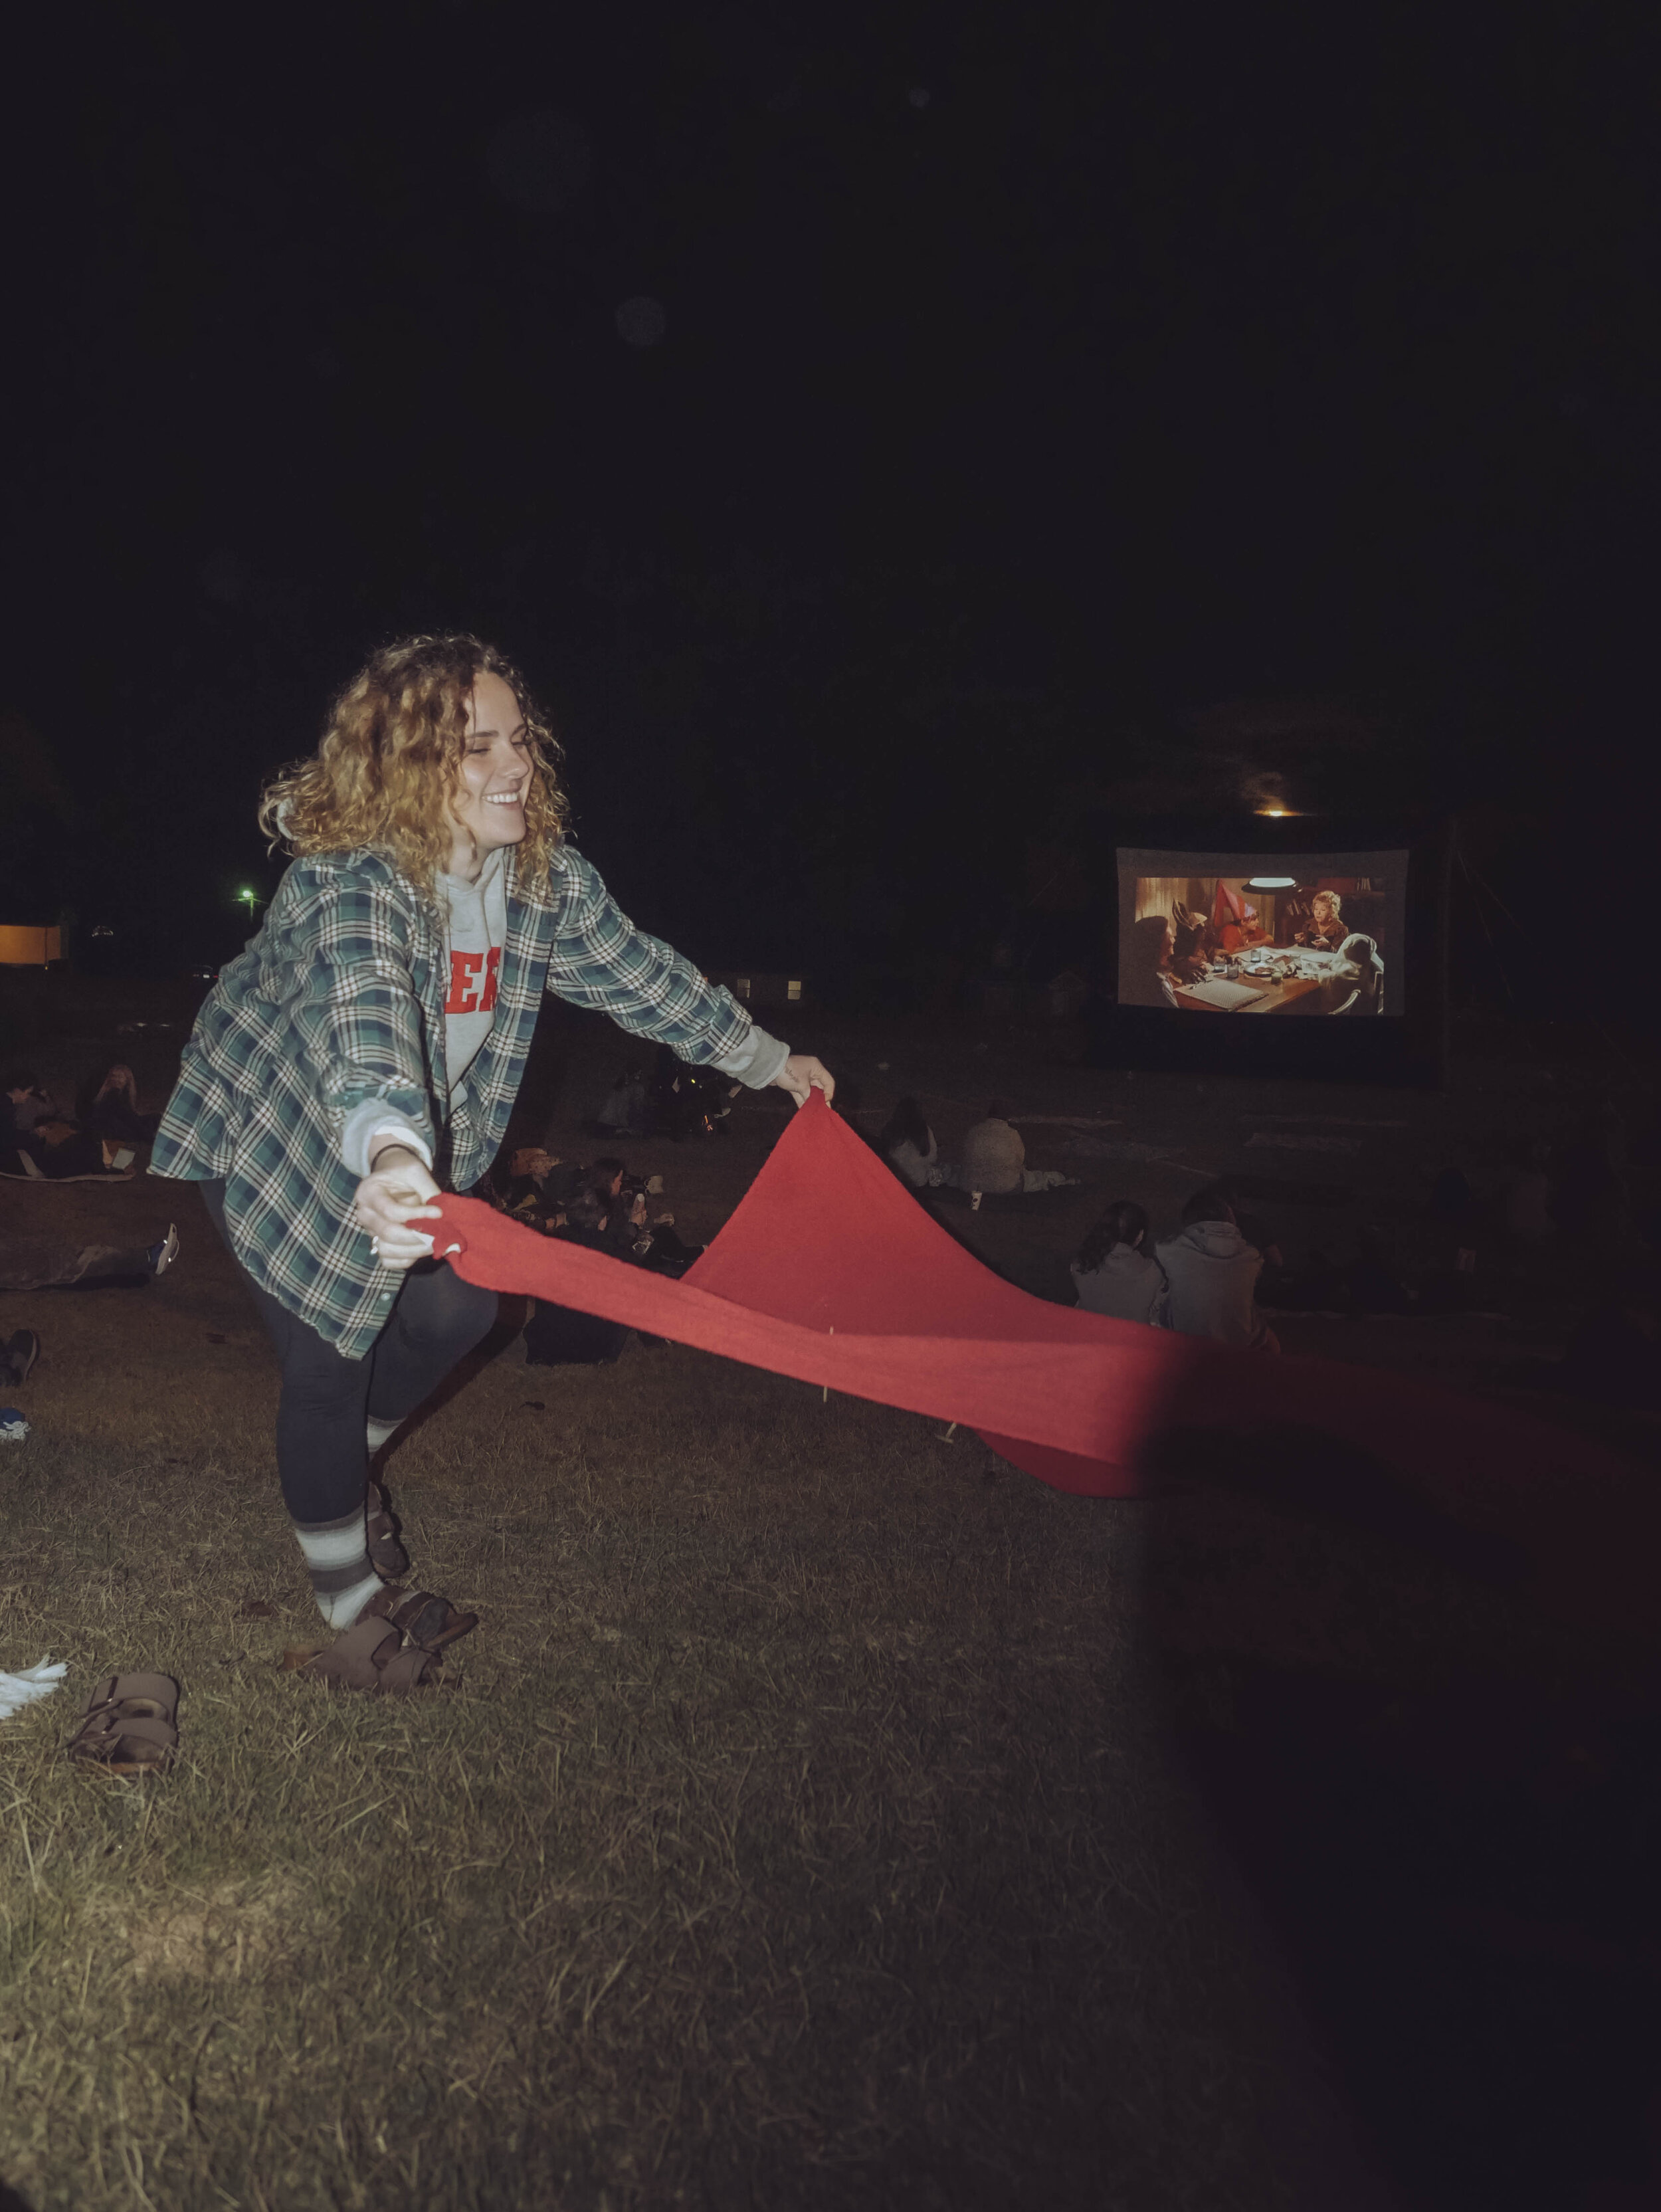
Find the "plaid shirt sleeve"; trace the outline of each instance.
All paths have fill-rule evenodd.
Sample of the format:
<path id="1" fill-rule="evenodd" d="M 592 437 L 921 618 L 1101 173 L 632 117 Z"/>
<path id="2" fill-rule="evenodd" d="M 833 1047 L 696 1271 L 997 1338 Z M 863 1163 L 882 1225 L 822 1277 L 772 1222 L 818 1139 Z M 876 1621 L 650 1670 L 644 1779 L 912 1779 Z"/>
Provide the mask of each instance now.
<path id="1" fill-rule="evenodd" d="M 566 878 L 566 894 L 555 924 L 547 979 L 548 990 L 573 1003 L 602 1011 L 627 1031 L 670 1045 L 680 1055 L 694 1064 L 707 1064 L 739 1052 L 751 1036 L 751 1018 L 725 988 L 709 985 L 688 960 L 664 943 L 637 928 L 618 907 L 591 865 L 567 847 L 558 863 Z"/>
<path id="2" fill-rule="evenodd" d="M 434 1142 L 429 1073 L 422 1042 L 421 1010 L 398 904 L 377 887 L 335 877 L 306 887 L 287 916 L 273 950 L 272 968 L 282 975 L 286 992 L 278 999 L 278 1018 L 287 1018 L 314 1079 L 318 1100 L 330 1123 L 337 1148 L 347 1115 L 370 1099 L 389 1105 L 421 1132 L 431 1149 Z"/>
<path id="3" fill-rule="evenodd" d="M 255 1281 L 351 1358 L 364 1355 L 384 1324 L 397 1291 L 351 1217 L 356 1179 L 340 1158 L 345 1116 L 366 1099 L 383 1099 L 430 1137 L 434 1133 L 433 1070 L 425 1036 L 415 914 L 408 890 L 375 855 L 292 863 L 255 940 L 221 975 L 200 1012 L 152 1151 L 150 1172 L 187 1179 L 222 1178 L 233 1250 Z"/>

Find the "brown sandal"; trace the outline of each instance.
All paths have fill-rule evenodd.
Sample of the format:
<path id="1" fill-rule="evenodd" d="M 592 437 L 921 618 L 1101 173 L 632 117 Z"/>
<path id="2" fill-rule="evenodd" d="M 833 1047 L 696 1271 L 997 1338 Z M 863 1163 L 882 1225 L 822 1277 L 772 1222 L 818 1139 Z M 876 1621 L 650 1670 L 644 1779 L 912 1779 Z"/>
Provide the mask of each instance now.
<path id="1" fill-rule="evenodd" d="M 334 1643 L 300 1662 L 293 1671 L 349 1691 L 370 1693 L 409 1694 L 427 1680 L 432 1667 L 427 1653 L 401 1650 L 399 1632 L 388 1619 L 378 1614 L 366 1614 Z"/>
<path id="2" fill-rule="evenodd" d="M 179 1691 L 174 1679 L 156 1674 L 142 1673 L 106 1677 L 87 1708 L 81 1727 L 67 1747 L 70 1758 L 123 1777 L 163 1771 L 171 1764 L 179 1740 L 175 1722 Z"/>
<path id="3" fill-rule="evenodd" d="M 395 1578 L 409 1572 L 410 1562 L 400 1539 L 399 1528 L 385 1490 L 372 1477 L 367 1485 L 366 1498 L 366 1540 L 370 1563 L 384 1578 Z"/>
<path id="4" fill-rule="evenodd" d="M 428 1654 L 437 1654 L 450 1644 L 470 1632 L 477 1624 L 477 1614 L 457 1610 L 446 1598 L 423 1590 L 404 1597 L 387 1616 L 413 1646 Z"/>

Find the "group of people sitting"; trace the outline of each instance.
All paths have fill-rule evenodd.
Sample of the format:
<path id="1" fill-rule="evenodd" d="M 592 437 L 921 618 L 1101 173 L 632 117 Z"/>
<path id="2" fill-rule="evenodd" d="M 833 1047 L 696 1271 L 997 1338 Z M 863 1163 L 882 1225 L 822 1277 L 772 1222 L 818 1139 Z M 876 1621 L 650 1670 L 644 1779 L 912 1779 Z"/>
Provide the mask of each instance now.
<path id="1" fill-rule="evenodd" d="M 876 1140 L 878 1151 L 900 1176 L 915 1189 L 948 1188 L 967 1191 L 975 1203 L 983 1195 L 1040 1192 L 1069 1185 L 1077 1180 L 1058 1171 L 1028 1168 L 1023 1139 L 1009 1117 L 1009 1109 L 999 1100 L 990 1103 L 985 1116 L 966 1133 L 956 1161 L 943 1161 L 936 1136 L 915 1097 L 902 1097 Z"/>
<path id="2" fill-rule="evenodd" d="M 518 1147 L 487 1182 L 487 1194 L 506 1214 L 537 1231 L 677 1279 L 703 1251 L 679 1239 L 671 1212 L 651 1212 L 647 1200 L 662 1193 L 662 1177 L 632 1176 L 621 1157 L 604 1155 L 587 1164 L 561 1162 L 543 1147 Z M 631 1331 L 601 1316 L 537 1299 L 522 1333 L 524 1360 L 530 1365 L 596 1365 L 613 1363 L 620 1357 Z"/>
<path id="3" fill-rule="evenodd" d="M 33 1069 L 13 1066 L 0 1079 L 0 1175 L 30 1180 L 87 1180 L 125 1176 L 131 1174 L 138 1149 L 154 1136 L 158 1117 L 139 1112 L 134 1072 L 124 1063 L 114 1063 L 81 1085 L 73 1109 L 64 1108 L 50 1094 Z"/>
<path id="4" fill-rule="evenodd" d="M 1151 1243 L 1149 1218 L 1139 1205 L 1124 1199 L 1109 1206 L 1088 1234 L 1070 1267 L 1078 1305 L 1106 1316 L 1257 1349 L 1279 1352 L 1278 1341 L 1257 1307 L 1257 1284 L 1266 1261 L 1277 1267 L 1281 1258 L 1267 1231 L 1253 1220 L 1242 1224 L 1228 1190 L 1215 1184 L 1188 1200 L 1178 1233 L 1164 1243 Z M 901 1178 L 918 1191 L 947 1185 L 980 1193 L 1048 1189 L 1075 1180 L 1055 1172 L 1027 1169 L 1023 1141 L 999 1101 L 967 1133 L 956 1163 L 943 1164 L 935 1134 L 914 1097 L 902 1097 L 876 1139 L 876 1148 Z"/>
<path id="5" fill-rule="evenodd" d="M 81 1085 L 72 1109 L 59 1104 L 32 1067 L 13 1065 L 0 1076 L 0 1176 L 30 1181 L 126 1181 L 132 1176 L 137 1151 L 154 1136 L 158 1117 L 140 1114 L 133 1072 L 125 1063 L 113 1063 Z M 50 1234 L 0 1235 L 0 1291 L 67 1290 L 144 1287 L 165 1273 L 179 1251 L 177 1230 L 171 1223 L 163 1236 L 145 1245 L 86 1244 Z M 33 1330 L 21 1328 L 0 1345 L 0 1384 L 20 1384 L 26 1381 L 39 1353 L 39 1338 Z"/>
<path id="6" fill-rule="evenodd" d="M 561 1237 L 661 1273 L 679 1277 L 703 1249 L 686 1243 L 676 1234 L 673 1212 L 651 1213 L 647 1199 L 662 1194 L 662 1178 L 631 1176 L 624 1159 L 608 1154 L 587 1164 L 561 1162 L 543 1147 L 519 1147 L 510 1156 L 505 1173 L 500 1168 L 488 1183 L 489 1196 L 502 1211 L 543 1234 Z"/>
<path id="7" fill-rule="evenodd" d="M 1170 1239 L 1152 1243 L 1149 1213 L 1138 1204 L 1125 1199 L 1111 1204 L 1087 1236 L 1070 1267 L 1080 1306 L 1094 1313 L 1256 1350 L 1279 1352 L 1280 1343 L 1257 1305 L 1257 1284 L 1265 1265 L 1265 1232 L 1250 1224 L 1260 1244 L 1246 1234 L 1228 1193 L 1215 1185 L 1195 1194 L 1184 1206 L 1179 1229 Z"/>

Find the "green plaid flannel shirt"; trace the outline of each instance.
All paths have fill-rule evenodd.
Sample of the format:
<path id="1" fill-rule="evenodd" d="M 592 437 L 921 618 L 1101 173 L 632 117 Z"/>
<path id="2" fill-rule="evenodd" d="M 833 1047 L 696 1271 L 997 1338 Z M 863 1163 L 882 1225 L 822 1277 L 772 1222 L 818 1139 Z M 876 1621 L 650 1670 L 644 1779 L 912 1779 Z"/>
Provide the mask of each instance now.
<path id="1" fill-rule="evenodd" d="M 235 1255 L 256 1282 L 349 1358 L 362 1358 L 383 1328 L 402 1279 L 379 1264 L 351 1215 L 357 1180 L 341 1161 L 343 1127 L 351 1110 L 370 1098 L 385 1102 L 427 1136 L 439 1182 L 464 1191 L 488 1170 L 501 1144 L 522 1077 L 543 990 L 605 1012 L 627 1030 L 664 1043 L 697 1064 L 724 1057 L 745 1043 L 750 1018 L 725 990 L 709 986 L 684 958 L 628 921 L 591 866 L 567 847 L 555 856 L 546 891 L 520 896 L 510 849 L 506 932 L 493 1030 L 451 1102 L 445 1066 L 446 967 L 442 919 L 382 853 L 367 849 L 297 860 L 288 868 L 256 938 L 221 973 L 198 1015 L 152 1151 L 150 1172 L 172 1178 L 224 1180 L 226 1218 Z"/>

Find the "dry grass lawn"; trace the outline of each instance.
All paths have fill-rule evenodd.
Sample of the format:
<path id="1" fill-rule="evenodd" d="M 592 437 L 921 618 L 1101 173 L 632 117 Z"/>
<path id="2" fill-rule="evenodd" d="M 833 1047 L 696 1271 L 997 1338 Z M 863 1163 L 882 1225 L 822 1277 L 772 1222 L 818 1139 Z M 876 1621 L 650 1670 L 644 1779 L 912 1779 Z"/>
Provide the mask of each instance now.
<path id="1" fill-rule="evenodd" d="M 181 1264 L 147 1291 L 0 1297 L 0 1334 L 33 1325 L 47 1351 L 23 1392 L 33 1437 L 0 1451 L 0 1667 L 67 1658 L 68 1687 L 0 1729 L 0 2177 L 33 2212 L 376 2212 L 376 2208 L 967 2206 L 1251 2209 L 1570 2203 L 1547 2142 L 1563 2035 L 1601 2016 L 1646 2065 L 1654 2033 L 1609 2015 L 1599 1972 L 1633 1987 L 1619 1930 L 1581 1984 L 1483 1982 L 1485 1895 L 1561 1947 L 1562 1888 L 1513 1884 L 1501 1840 L 1449 1904 L 1494 1784 L 1496 1838 L 1531 1832 L 1505 1792 L 1572 1751 L 1568 1804 L 1603 1752 L 1570 1708 L 1654 1664 L 1649 1620 L 1567 1619 L 1381 1534 L 1196 1479 L 1169 1499 L 1118 1504 L 1058 1496 L 933 1424 L 667 1346 L 591 1371 L 483 1363 L 395 1447 L 387 1472 L 419 1576 L 483 1614 L 436 1689 L 407 1703 L 331 1698 L 279 1666 L 316 1620 L 274 1481 L 272 1361 L 192 1194 L 144 1183 L 0 1192 L 0 1228 L 147 1240 L 179 1215 Z M 181 1759 L 167 1778 L 130 1786 L 71 1767 L 62 1751 L 92 1685 L 112 1668 L 160 1668 L 181 1681 Z M 767 1125 L 752 1116 L 728 1146 L 630 1158 L 666 1170 L 684 1233 L 711 1234 L 766 1150 Z M 1057 1217 L 1042 1252 L 991 1220 L 1015 1273 L 1059 1264 L 1077 1224 Z M 1571 1863 L 1598 1869 L 1644 1829 L 1643 1800 Z M 1137 1137 L 1152 1087 L 1118 1085 L 1119 1128 Z M 1193 1178 L 1155 1163 L 1149 1200 L 1172 1209 Z M 1516 1717 L 1521 1750 L 1496 1756 L 1495 1699 Z M 1216 1114 L 1197 1097 L 1183 1109 L 1216 1156 Z"/>
<path id="2" fill-rule="evenodd" d="M 333 1698 L 281 1672 L 279 1654 L 314 1618 L 276 1493 L 269 1434 L 276 1377 L 219 1253 L 187 1218 L 185 1260 L 151 1291 L 0 1299 L 0 1330 L 30 1311 L 49 1346 L 27 1394 L 34 1436 L 0 1460 L 0 1662 L 67 1656 L 69 1689 L 1 1729 L 0 2172 L 33 2209 L 252 2207 L 931 2203 L 1209 2205 L 1319 2202 L 1303 2172 L 1344 2153 L 1261 1944 L 1225 1900 L 1158 1734 L 1137 1639 L 1140 1510 L 1061 1498 L 922 1421 L 666 1347 L 598 1371 L 488 1365 L 395 1450 L 389 1474 L 418 1568 L 485 1615 L 435 1692 L 406 1704 Z M 112 1667 L 161 1668 L 181 1680 L 182 1759 L 169 1778 L 134 1786 L 72 1768 L 61 1750 L 94 1678 Z M 99 1200 L 154 1211 L 142 1186 Z"/>

